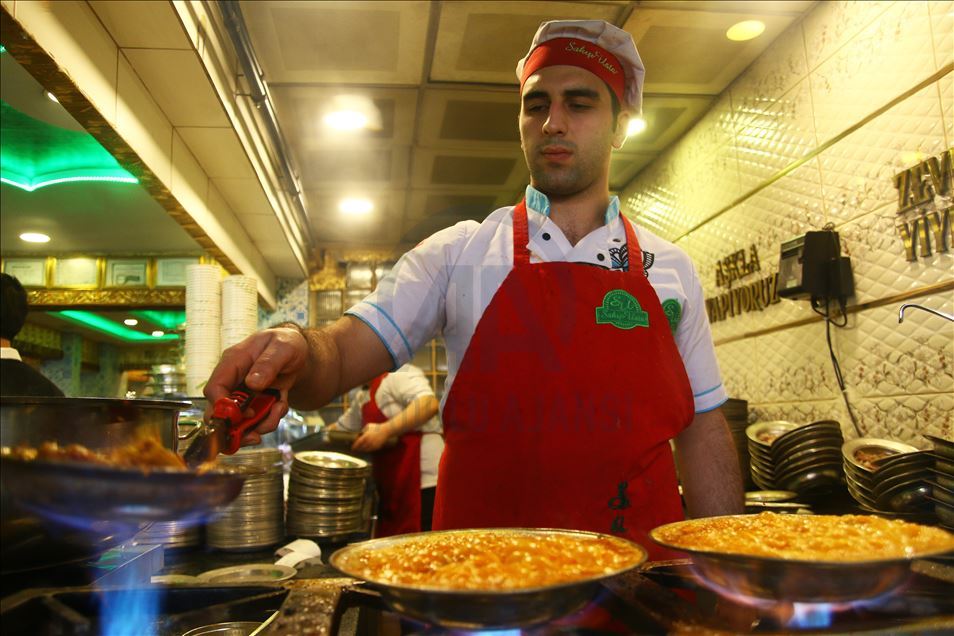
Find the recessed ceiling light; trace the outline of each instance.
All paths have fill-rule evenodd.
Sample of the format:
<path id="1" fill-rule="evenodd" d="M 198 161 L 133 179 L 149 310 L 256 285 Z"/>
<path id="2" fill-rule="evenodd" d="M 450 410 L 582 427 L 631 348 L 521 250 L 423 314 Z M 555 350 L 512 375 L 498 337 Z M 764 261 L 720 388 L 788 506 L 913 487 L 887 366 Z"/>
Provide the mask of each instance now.
<path id="1" fill-rule="evenodd" d="M 134 326 L 138 325 L 138 320 L 133 318 L 128 318 L 123 321 L 125 325 L 130 326 Z"/>
<path id="2" fill-rule="evenodd" d="M 151 332 L 151 335 L 156 338 L 159 338 L 165 335 L 165 332 L 161 330 L 155 330 Z"/>
<path id="3" fill-rule="evenodd" d="M 763 33 L 765 29 L 765 23 L 758 20 L 746 20 L 733 25 L 726 31 L 726 36 L 729 40 L 736 41 L 745 41 L 753 39 L 757 37 Z"/>
<path id="4" fill-rule="evenodd" d="M 339 211 L 344 214 L 350 216 L 363 216 L 369 214 L 373 209 L 373 204 L 371 200 L 364 198 L 349 197 L 341 200 L 339 204 Z"/>
<path id="5" fill-rule="evenodd" d="M 35 243 L 46 243 L 50 241 L 50 237 L 46 234 L 35 232 L 24 232 L 19 235 L 20 239 L 26 242 Z"/>
<path id="6" fill-rule="evenodd" d="M 639 134 L 646 130 L 647 126 L 645 119 L 640 116 L 635 116 L 630 119 L 627 128 L 627 136 L 631 136 Z"/>
<path id="7" fill-rule="evenodd" d="M 55 95 L 48 91 L 46 91 L 46 97 L 50 100 L 56 103 L 60 103 Z"/>
<path id="8" fill-rule="evenodd" d="M 361 112 L 348 110 L 329 112 L 323 119 L 325 125 L 332 129 L 346 131 L 363 129 L 368 126 L 368 117 Z"/>

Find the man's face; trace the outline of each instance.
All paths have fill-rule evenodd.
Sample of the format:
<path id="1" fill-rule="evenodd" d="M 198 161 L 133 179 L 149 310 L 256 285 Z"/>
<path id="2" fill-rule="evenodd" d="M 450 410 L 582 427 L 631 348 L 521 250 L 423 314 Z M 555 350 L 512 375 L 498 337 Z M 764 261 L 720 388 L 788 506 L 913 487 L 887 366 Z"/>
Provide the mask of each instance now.
<path id="1" fill-rule="evenodd" d="M 524 83 L 521 99 L 520 125 L 521 143 L 531 175 L 531 184 L 543 193 L 553 196 L 568 196 L 583 191 L 595 183 L 607 182 L 611 149 L 621 145 L 625 136 L 625 120 L 614 126 L 610 93 L 605 83 L 594 74 L 575 66 L 552 66 L 541 69 Z"/>

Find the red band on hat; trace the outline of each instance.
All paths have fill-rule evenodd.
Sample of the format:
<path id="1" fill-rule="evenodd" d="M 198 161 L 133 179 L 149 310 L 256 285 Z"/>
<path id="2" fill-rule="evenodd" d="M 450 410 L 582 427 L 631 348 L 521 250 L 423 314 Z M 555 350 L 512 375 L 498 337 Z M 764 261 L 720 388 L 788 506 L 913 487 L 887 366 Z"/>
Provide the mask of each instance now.
<path id="1" fill-rule="evenodd" d="M 623 67 L 615 56 L 593 42 L 576 38 L 555 38 L 542 43 L 534 49 L 525 62 L 521 82 L 521 88 L 528 78 L 542 68 L 550 66 L 563 65 L 577 66 L 593 73 L 605 82 L 616 96 L 620 103 L 624 105 L 625 81 Z"/>

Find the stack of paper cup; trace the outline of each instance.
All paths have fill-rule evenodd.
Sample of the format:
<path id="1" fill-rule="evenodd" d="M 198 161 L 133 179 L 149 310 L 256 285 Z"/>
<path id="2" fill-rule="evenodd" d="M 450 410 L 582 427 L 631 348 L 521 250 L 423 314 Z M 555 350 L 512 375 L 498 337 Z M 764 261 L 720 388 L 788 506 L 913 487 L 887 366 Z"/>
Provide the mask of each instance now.
<path id="1" fill-rule="evenodd" d="M 256 279 L 248 276 L 234 275 L 226 278 L 222 284 L 222 307 L 221 346 L 223 350 L 243 340 L 257 330 L 257 292 Z"/>
<path id="2" fill-rule="evenodd" d="M 218 267 L 213 265 L 197 264 L 187 266 L 186 279 L 186 328 L 185 347 L 187 391 L 189 396 L 201 396 L 203 388 L 218 360 L 220 354 L 221 294 L 220 272 Z"/>

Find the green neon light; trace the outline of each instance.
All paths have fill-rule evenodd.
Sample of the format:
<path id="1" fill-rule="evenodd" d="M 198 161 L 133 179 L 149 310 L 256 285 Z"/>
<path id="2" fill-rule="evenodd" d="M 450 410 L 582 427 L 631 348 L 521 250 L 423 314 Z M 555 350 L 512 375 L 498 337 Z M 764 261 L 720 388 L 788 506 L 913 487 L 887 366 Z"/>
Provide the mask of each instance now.
<path id="1" fill-rule="evenodd" d="M 6 51 L 5 47 L 1 44 L 0 45 L 0 54 L 2 54 L 6 52 Z"/>
<path id="2" fill-rule="evenodd" d="M 137 184 L 138 179 L 122 168 L 116 160 L 87 132 L 69 130 L 48 124 L 27 115 L 0 100 L 0 133 L 4 142 L 0 146 L 0 182 L 31 192 L 44 187 L 65 183 L 92 181 Z"/>
<path id="3" fill-rule="evenodd" d="M 63 310 L 56 312 L 47 312 L 53 315 L 66 319 L 124 340 L 142 342 L 146 341 L 153 342 L 179 340 L 178 334 L 166 334 L 160 337 L 155 337 L 129 328 L 123 325 L 90 312 L 78 310 Z"/>
<path id="4" fill-rule="evenodd" d="M 136 317 L 141 318 L 167 330 L 173 330 L 179 328 L 186 320 L 186 316 L 185 311 L 170 311 L 148 310 L 134 310 L 129 312 Z"/>

